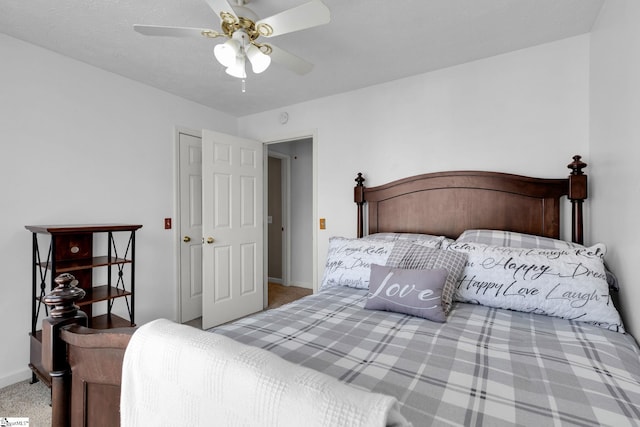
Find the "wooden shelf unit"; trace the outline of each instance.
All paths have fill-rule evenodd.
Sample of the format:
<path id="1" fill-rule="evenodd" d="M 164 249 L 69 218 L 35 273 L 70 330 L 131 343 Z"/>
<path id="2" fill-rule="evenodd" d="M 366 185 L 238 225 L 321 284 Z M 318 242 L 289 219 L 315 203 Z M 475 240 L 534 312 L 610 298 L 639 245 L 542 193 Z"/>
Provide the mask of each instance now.
<path id="1" fill-rule="evenodd" d="M 42 335 L 38 321 L 43 313 L 48 316 L 48 309 L 43 302 L 43 297 L 56 287 L 55 278 L 62 273 L 69 273 L 75 275 L 79 285 L 87 294 L 76 304 L 87 314 L 89 327 L 99 329 L 131 326 L 135 326 L 135 233 L 143 225 L 119 224 L 90 224 L 88 225 L 29 225 L 24 227 L 32 233 L 32 293 L 32 322 L 30 336 L 30 360 L 29 367 L 33 370 L 32 381 L 41 380 L 50 386 L 51 380 L 48 372 L 44 372 L 42 360 Z M 95 233 L 106 233 L 106 248 L 98 254 L 94 254 L 94 237 Z M 111 312 L 115 300 L 124 301 L 128 315 L 126 319 Z M 93 271 L 98 268 L 106 268 L 106 283 L 94 284 Z M 106 314 L 93 315 L 93 304 L 106 303 Z M 46 240 L 48 235 L 48 244 L 42 244 L 42 240 Z M 130 271 L 125 275 L 125 268 Z"/>

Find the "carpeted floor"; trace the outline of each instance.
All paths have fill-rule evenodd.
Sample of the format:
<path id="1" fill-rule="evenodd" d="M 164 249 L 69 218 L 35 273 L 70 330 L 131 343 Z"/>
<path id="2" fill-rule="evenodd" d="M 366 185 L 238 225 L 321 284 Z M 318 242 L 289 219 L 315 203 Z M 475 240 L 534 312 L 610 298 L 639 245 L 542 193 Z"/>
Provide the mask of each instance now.
<path id="1" fill-rule="evenodd" d="M 306 296 L 312 294 L 312 289 L 293 286 L 286 286 L 269 282 L 268 297 L 268 309 L 275 308 Z"/>
<path id="2" fill-rule="evenodd" d="M 51 425 L 50 389 L 41 382 L 31 384 L 29 379 L 21 382 L 11 385 L 0 390 L 0 419 L 5 417 L 10 418 L 29 418 L 29 427 L 47 427 Z M 313 290 L 305 288 L 293 286 L 285 286 L 273 283 L 269 283 L 269 296 L 268 309 L 275 308 L 311 294 Z"/>
<path id="3" fill-rule="evenodd" d="M 8 386 L 0 390 L 0 419 L 7 418 L 29 418 L 29 427 L 50 427 L 51 425 L 50 389 L 41 382 L 31 384 L 30 379 Z"/>

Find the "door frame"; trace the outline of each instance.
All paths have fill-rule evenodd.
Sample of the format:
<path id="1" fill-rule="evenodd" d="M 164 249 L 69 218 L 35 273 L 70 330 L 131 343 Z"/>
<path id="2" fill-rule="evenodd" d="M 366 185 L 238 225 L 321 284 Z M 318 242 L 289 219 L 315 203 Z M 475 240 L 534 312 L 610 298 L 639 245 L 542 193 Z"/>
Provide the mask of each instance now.
<path id="1" fill-rule="evenodd" d="M 290 156 L 276 152 L 270 152 L 268 149 L 268 144 L 266 144 L 267 150 L 267 157 L 273 157 L 281 160 L 281 173 L 282 217 L 283 215 L 282 225 L 284 232 L 282 236 L 282 284 L 286 286 L 290 285 L 291 267 L 291 246 L 290 221 L 291 213 L 290 208 L 291 204 L 290 195 L 290 191 L 291 187 L 290 182 Z M 265 207 L 268 203 L 268 191 L 265 195 L 266 200 Z M 264 245 L 268 247 L 268 238 Z M 267 251 L 268 258 L 268 249 Z"/>
<path id="2" fill-rule="evenodd" d="M 307 139 L 311 139 L 312 149 L 312 241 L 312 288 L 314 293 L 318 292 L 318 215 L 317 187 L 318 175 L 318 132 L 317 129 L 306 130 L 294 132 L 287 134 L 275 135 L 263 139 L 266 149 L 268 145 L 300 140 Z"/>
<path id="3" fill-rule="evenodd" d="M 174 292 L 174 296 L 176 303 L 175 309 L 176 311 L 176 321 L 179 322 L 182 317 L 181 271 L 182 267 L 181 260 L 181 237 L 179 233 L 181 221 L 180 196 L 180 134 L 185 134 L 202 139 L 202 131 L 195 130 L 176 126 L 174 134 L 174 170 L 173 191 L 174 197 L 173 208 L 172 233 L 174 258 L 175 262 L 175 274 L 174 274 L 176 286 Z"/>

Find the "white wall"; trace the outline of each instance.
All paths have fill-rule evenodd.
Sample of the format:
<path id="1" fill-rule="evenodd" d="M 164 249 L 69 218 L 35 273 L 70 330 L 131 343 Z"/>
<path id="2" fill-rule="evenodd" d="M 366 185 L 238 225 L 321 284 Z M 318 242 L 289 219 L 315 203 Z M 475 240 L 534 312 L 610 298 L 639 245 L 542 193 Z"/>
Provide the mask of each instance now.
<path id="1" fill-rule="evenodd" d="M 633 0 L 607 0 L 591 35 L 591 122 L 591 156 L 589 168 L 591 172 L 590 197 L 592 201 L 593 240 L 602 241 L 609 245 L 607 259 L 610 267 L 618 277 L 621 285 L 620 299 L 622 304 L 626 328 L 638 339 L 640 332 L 640 312 L 636 309 L 640 302 L 640 287 L 637 282 L 636 270 L 640 253 L 637 246 L 638 238 L 638 210 L 640 206 L 640 180 L 636 174 L 640 157 L 640 39 L 640 2 Z"/>
<path id="2" fill-rule="evenodd" d="M 163 230 L 163 218 L 174 216 L 173 176 L 174 126 L 196 129 L 210 128 L 229 133 L 236 133 L 236 119 L 230 116 L 0 34 L 1 65 L 0 70 L 0 194 L 2 198 L 2 220 L 0 224 L 0 257 L 2 267 L 0 289 L 0 387 L 30 377 L 28 369 L 31 304 L 31 235 L 23 226 L 29 224 L 99 223 L 106 222 L 139 223 L 144 225 L 137 235 L 136 296 L 136 319 L 139 324 L 158 317 L 176 318 L 176 297 L 173 230 Z"/>
<path id="3" fill-rule="evenodd" d="M 398 178 L 426 172 L 457 169 L 491 170 L 545 177 L 564 177 L 570 172 L 566 167 L 574 154 L 582 154 L 589 162 L 588 131 L 589 108 L 588 99 L 589 35 L 584 35 L 385 84 L 240 118 L 238 128 L 242 136 L 275 141 L 280 135 L 317 129 L 318 175 L 318 216 L 327 218 L 327 229 L 318 231 L 318 275 L 321 280 L 329 236 L 356 236 L 356 211 L 352 189 L 357 172 L 363 172 L 370 187 Z M 289 122 L 282 126 L 278 119 L 281 112 L 287 110 Z"/>

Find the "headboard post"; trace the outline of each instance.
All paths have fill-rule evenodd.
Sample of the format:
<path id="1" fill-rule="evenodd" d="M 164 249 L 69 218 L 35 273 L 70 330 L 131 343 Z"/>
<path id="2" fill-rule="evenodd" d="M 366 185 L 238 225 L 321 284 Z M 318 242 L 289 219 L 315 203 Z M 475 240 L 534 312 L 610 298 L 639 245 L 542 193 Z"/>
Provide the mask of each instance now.
<path id="1" fill-rule="evenodd" d="M 583 169 L 588 165 L 581 161 L 581 155 L 574 155 L 573 162 L 566 166 L 572 170 L 569 179 L 569 190 L 568 197 L 572 205 L 572 241 L 580 244 L 584 244 L 583 229 L 583 203 L 587 196 L 587 176 L 583 174 Z"/>
<path id="2" fill-rule="evenodd" d="M 363 174 L 359 172 L 355 180 L 357 184 L 354 189 L 354 200 L 357 205 L 357 237 L 360 238 L 364 236 L 364 211 L 363 207 L 365 202 L 364 195 L 364 184 L 365 178 L 361 175 Z"/>
<path id="3" fill-rule="evenodd" d="M 67 361 L 67 349 L 66 344 L 60 337 L 61 330 L 68 325 L 77 324 L 87 327 L 87 316 L 74 303 L 85 296 L 85 291 L 77 286 L 77 281 L 74 276 L 68 273 L 64 273 L 56 277 L 55 282 L 59 285 L 52 292 L 44 297 L 43 302 L 52 309 L 49 316 L 43 320 L 42 331 L 42 362 L 45 369 L 51 376 L 52 427 L 62 427 L 70 425 L 71 407 L 70 393 L 71 387 L 71 374 Z"/>

